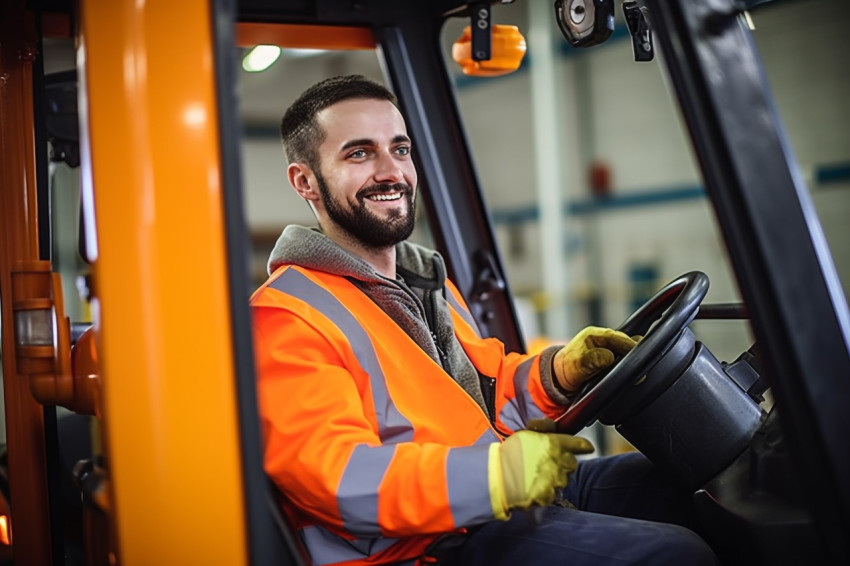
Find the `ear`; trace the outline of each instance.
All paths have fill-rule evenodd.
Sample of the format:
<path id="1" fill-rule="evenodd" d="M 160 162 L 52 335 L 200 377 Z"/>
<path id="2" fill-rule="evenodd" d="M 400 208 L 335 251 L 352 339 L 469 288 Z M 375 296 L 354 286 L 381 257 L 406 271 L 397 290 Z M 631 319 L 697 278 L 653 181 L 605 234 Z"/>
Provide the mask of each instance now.
<path id="1" fill-rule="evenodd" d="M 315 201 L 320 199 L 319 193 L 310 182 L 313 177 L 312 171 L 309 166 L 303 163 L 291 163 L 287 169 L 287 176 L 290 184 L 300 197 L 308 201 Z"/>

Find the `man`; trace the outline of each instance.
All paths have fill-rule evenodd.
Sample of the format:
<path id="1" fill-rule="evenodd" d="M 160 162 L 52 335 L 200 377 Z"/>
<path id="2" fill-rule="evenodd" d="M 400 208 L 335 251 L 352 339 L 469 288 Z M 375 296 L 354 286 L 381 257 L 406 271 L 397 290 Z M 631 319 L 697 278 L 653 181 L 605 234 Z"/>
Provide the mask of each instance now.
<path id="1" fill-rule="evenodd" d="M 458 290 L 447 280 L 443 259 L 436 253 L 405 241 L 413 229 L 417 174 L 411 158 L 412 144 L 392 94 L 382 86 L 357 76 L 331 78 L 311 87 L 286 111 L 281 126 L 291 187 L 312 207 L 319 224 L 318 231 L 291 225 L 284 230 L 269 260 L 270 279 L 252 296 L 265 469 L 285 497 L 284 508 L 316 564 L 358 564 L 433 563 L 438 557 L 442 564 L 641 564 L 714 564 L 713 554 L 695 534 L 678 526 L 597 514 L 551 505 L 577 464 L 574 454 L 593 451 L 585 438 L 525 430 L 561 413 L 572 393 L 590 376 L 635 345 L 629 337 L 609 329 L 589 327 L 563 348 L 550 348 L 537 355 L 507 354 L 498 339 L 481 338 Z M 639 455 L 613 463 L 609 458 L 583 462 L 566 495 L 580 508 L 665 514 L 659 519 L 687 521 L 686 497 L 658 483 L 648 462 Z M 628 484 L 646 488 L 621 490 L 624 473 Z"/>

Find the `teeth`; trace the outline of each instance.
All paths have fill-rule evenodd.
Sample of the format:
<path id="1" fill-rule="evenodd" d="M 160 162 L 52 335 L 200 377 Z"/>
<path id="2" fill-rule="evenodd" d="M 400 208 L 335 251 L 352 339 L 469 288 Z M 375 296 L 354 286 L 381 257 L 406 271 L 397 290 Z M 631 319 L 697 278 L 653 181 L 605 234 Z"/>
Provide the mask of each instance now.
<path id="1" fill-rule="evenodd" d="M 402 197 L 401 193 L 396 193 L 392 194 L 383 194 L 373 195 L 368 198 L 379 201 L 385 201 L 396 200 Z"/>

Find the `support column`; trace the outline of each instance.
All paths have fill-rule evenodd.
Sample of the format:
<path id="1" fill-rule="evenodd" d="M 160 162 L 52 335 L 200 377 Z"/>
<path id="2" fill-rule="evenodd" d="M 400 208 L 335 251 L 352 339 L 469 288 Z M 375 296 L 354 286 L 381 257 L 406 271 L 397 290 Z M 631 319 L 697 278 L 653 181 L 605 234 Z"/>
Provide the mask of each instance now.
<path id="1" fill-rule="evenodd" d="M 569 337 L 571 331 L 568 318 L 569 277 L 564 247 L 566 220 L 563 212 L 565 179 L 563 121 L 560 110 L 563 101 L 560 96 L 556 55 L 556 45 L 551 2 L 529 2 L 529 31 L 528 35 L 534 140 L 535 168 L 537 183 L 537 198 L 540 222 L 540 243 L 542 278 L 542 290 L 545 298 L 544 331 L 547 336 L 554 339 L 564 339 Z"/>

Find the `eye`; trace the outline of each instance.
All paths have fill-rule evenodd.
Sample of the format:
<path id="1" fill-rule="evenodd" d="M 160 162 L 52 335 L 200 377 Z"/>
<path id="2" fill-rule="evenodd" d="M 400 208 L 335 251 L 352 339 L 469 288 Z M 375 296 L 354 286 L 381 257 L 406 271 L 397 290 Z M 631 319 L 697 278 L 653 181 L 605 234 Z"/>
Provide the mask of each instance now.
<path id="1" fill-rule="evenodd" d="M 366 151 L 363 149 L 357 149 L 348 154 L 348 158 L 352 158 L 359 159 L 366 157 Z"/>
<path id="2" fill-rule="evenodd" d="M 409 146 L 398 146 L 400 147 L 396 148 L 396 152 L 398 155 L 405 156 L 410 155 L 411 149 Z"/>

